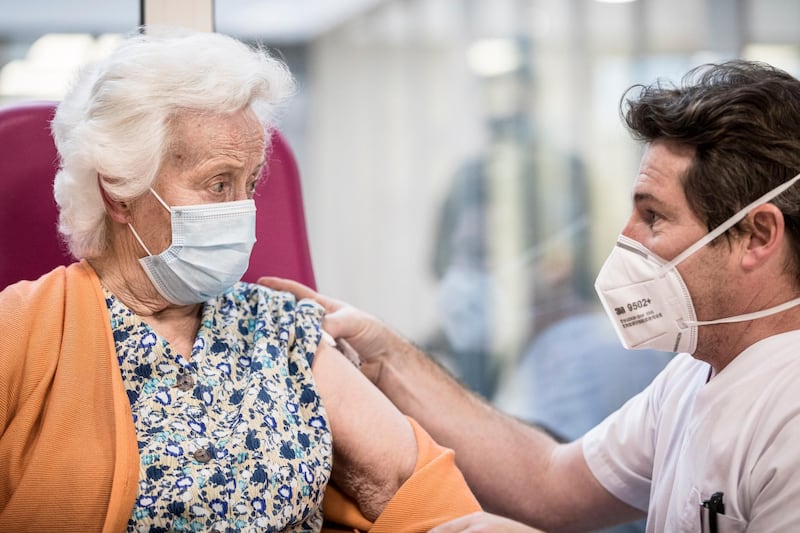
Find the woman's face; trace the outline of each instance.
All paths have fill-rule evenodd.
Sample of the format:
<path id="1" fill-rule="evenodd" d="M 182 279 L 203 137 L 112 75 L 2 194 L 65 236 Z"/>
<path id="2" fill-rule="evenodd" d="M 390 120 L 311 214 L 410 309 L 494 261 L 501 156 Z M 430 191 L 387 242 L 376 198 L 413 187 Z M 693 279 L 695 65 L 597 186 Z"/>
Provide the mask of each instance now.
<path id="1" fill-rule="evenodd" d="M 264 164 L 265 131 L 253 112 L 248 109 L 228 115 L 184 111 L 176 115 L 172 121 L 166 154 L 153 188 L 169 206 L 180 206 L 235 201 L 252 198 Z M 171 244 L 170 214 L 149 192 L 131 203 L 131 221 L 152 254 L 159 254 Z"/>

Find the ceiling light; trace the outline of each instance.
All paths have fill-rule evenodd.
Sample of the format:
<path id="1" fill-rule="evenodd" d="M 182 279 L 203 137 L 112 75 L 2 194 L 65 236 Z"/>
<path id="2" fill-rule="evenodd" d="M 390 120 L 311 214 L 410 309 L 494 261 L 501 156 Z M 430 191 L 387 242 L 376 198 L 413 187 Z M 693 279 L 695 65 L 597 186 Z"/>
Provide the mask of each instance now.
<path id="1" fill-rule="evenodd" d="M 481 76 L 496 76 L 513 72 L 519 69 L 522 65 L 522 55 L 518 45 L 514 40 L 506 38 L 495 38 L 493 39 L 482 39 L 472 44 L 467 51 L 468 64 L 475 73 Z"/>

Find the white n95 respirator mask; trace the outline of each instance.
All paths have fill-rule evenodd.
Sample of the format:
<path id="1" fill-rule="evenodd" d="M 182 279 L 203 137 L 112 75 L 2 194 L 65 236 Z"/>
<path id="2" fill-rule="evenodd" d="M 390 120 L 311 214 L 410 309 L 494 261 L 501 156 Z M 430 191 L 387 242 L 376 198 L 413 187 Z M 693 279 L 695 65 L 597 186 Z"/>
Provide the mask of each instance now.
<path id="1" fill-rule="evenodd" d="M 753 209 L 768 202 L 790 187 L 800 179 L 798 175 L 754 201 L 689 247 L 671 261 L 664 260 L 636 241 L 621 235 L 611 253 L 599 272 L 594 288 L 623 346 L 629 349 L 650 349 L 664 351 L 694 353 L 697 342 L 698 326 L 747 321 L 775 314 L 800 304 L 800 298 L 796 298 L 774 307 L 742 315 L 705 321 L 697 321 L 691 296 L 676 266 L 698 250 L 711 242 L 741 220 Z"/>
<path id="2" fill-rule="evenodd" d="M 140 264 L 158 292 L 169 302 L 179 305 L 187 305 L 203 302 L 219 295 L 239 281 L 247 269 L 255 238 L 256 207 L 253 199 L 229 202 L 184 206 L 168 206 L 154 190 L 149 189 L 158 201 L 170 212 L 172 240 L 170 246 L 158 255 L 151 254 L 132 225 L 128 224 L 133 234 L 148 256 L 140 259 Z"/>

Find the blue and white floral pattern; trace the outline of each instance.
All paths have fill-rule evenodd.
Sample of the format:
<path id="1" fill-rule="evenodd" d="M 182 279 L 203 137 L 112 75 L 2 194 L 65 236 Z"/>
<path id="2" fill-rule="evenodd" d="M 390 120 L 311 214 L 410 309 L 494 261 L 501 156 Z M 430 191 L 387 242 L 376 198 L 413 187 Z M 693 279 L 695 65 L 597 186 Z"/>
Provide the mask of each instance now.
<path id="1" fill-rule="evenodd" d="M 240 283 L 220 297 L 204 304 L 199 330 L 188 362 L 145 322 L 106 290 L 117 355 L 136 426 L 141 464 L 138 493 L 127 531 L 317 531 L 322 527 L 321 500 L 331 472 L 332 442 L 327 418 L 309 368 L 319 341 L 323 311 L 317 304 L 251 284 Z"/>

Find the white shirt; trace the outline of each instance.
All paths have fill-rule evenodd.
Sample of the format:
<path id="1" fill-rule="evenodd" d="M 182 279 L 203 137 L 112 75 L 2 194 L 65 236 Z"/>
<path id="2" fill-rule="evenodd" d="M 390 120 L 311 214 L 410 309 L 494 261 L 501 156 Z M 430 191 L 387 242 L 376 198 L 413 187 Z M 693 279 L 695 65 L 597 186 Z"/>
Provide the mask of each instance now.
<path id="1" fill-rule="evenodd" d="M 787 531 L 800 529 L 800 330 L 766 338 L 747 349 L 706 384 L 710 366 L 685 354 L 678 355 L 646 390 L 633 398 L 584 437 L 583 449 L 588 465 L 599 482 L 622 501 L 648 512 L 648 532 L 700 531 L 700 502 L 719 490 L 724 493 L 725 516 L 720 518 L 718 531 Z"/>

